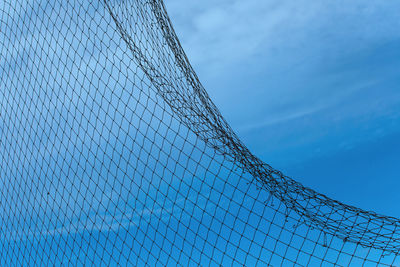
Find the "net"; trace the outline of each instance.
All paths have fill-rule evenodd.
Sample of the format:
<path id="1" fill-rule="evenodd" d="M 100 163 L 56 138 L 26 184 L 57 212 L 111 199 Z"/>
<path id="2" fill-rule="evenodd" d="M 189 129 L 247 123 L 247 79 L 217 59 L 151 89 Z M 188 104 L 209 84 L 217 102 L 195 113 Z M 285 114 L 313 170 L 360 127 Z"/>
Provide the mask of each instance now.
<path id="1" fill-rule="evenodd" d="M 380 215 L 343 204 L 303 186 L 255 157 L 237 137 L 208 96 L 184 53 L 161 0 L 47 1 L 5 0 L 0 6 L 0 265 L 111 265 L 115 264 L 146 265 L 301 265 L 400 265 L 400 220 Z"/>

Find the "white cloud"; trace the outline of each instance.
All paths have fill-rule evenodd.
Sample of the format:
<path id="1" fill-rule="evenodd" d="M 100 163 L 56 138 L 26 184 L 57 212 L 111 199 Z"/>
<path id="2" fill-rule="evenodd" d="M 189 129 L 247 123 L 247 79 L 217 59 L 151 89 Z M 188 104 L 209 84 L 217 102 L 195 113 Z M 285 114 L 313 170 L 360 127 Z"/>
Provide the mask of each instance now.
<path id="1" fill-rule="evenodd" d="M 289 52 L 289 54 L 298 54 L 303 50 L 307 50 L 313 42 L 322 44 L 324 50 L 337 48 L 342 49 L 348 37 L 364 41 L 370 39 L 379 38 L 396 33 L 396 24 L 400 27 L 394 7 L 396 5 L 394 1 L 373 1 L 365 5 L 363 1 L 317 1 L 313 2 L 305 1 L 264 1 L 258 0 L 236 1 L 202 1 L 196 2 L 177 0 L 168 0 L 166 4 L 171 17 L 180 38 L 193 63 L 201 68 L 207 66 L 230 64 L 234 61 L 238 61 L 261 53 L 272 58 L 276 53 Z M 331 44 L 332 41 L 340 41 L 341 37 L 343 44 L 338 47 L 338 43 Z M 331 32 L 334 28 L 338 32 Z"/>
<path id="2" fill-rule="evenodd" d="M 400 102 L 395 79 L 399 64 L 388 66 L 390 55 L 383 55 L 388 43 L 400 39 L 400 22 L 398 18 L 399 2 L 374 0 L 366 2 L 361 0 L 349 1 L 341 0 L 333 1 L 265 1 L 261 0 L 231 1 L 196 1 L 166 0 L 167 9 L 184 49 L 211 97 L 232 125 L 245 138 L 251 136 L 249 145 L 269 147 L 272 138 L 277 142 L 272 145 L 282 149 L 291 137 L 291 147 L 304 147 L 305 142 L 313 142 L 324 149 L 323 141 L 336 147 L 332 140 L 335 135 L 353 135 L 359 138 L 367 138 L 366 131 L 360 129 L 357 134 L 350 125 L 362 120 L 366 128 L 370 128 L 386 114 L 392 114 Z M 270 131 L 279 124 L 279 131 Z M 382 62 L 377 62 L 374 58 L 382 58 Z"/>

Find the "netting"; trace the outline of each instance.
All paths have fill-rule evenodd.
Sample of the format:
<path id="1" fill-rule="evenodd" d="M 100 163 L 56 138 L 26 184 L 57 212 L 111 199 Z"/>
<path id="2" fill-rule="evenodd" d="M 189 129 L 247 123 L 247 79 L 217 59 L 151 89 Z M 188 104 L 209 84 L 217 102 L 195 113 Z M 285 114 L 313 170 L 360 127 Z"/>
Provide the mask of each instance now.
<path id="1" fill-rule="evenodd" d="M 0 4 L 0 243 L 0 265 L 28 265 L 90 264 L 97 265 L 127 264 L 138 265 L 275 265 L 400 265 L 400 220 L 380 215 L 340 203 L 303 186 L 255 157 L 237 137 L 211 101 L 185 56 L 161 0 L 48 1 L 6 0 Z"/>

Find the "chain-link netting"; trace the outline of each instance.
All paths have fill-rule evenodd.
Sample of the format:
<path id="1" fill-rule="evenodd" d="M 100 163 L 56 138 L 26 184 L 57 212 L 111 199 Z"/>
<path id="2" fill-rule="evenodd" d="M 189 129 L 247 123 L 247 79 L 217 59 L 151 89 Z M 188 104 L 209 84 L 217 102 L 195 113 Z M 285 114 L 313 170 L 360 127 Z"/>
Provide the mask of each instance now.
<path id="1" fill-rule="evenodd" d="M 364 264 L 400 265 L 400 221 L 340 203 L 301 185 L 258 159 L 241 143 L 209 98 L 183 52 L 161 0 L 117 0 L 93 1 L 77 0 L 63 1 L 3 0 L 0 4 L 0 265 L 120 264 L 145 265 L 233 264 L 256 265 L 359 265 Z"/>

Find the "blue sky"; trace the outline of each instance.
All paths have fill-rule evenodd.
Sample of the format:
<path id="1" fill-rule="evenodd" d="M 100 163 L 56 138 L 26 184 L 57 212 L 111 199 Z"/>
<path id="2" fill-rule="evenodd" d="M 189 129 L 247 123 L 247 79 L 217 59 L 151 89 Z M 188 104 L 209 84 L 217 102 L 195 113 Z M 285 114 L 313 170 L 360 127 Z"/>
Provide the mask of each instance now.
<path id="1" fill-rule="evenodd" d="M 259 0 L 237 1 L 195 1 L 167 0 L 166 5 L 178 35 L 187 54 L 206 89 L 232 127 L 253 152 L 268 163 L 306 185 L 331 197 L 362 208 L 393 216 L 400 217 L 400 172 L 398 168 L 400 161 L 400 66 L 400 22 L 399 17 L 400 1 L 263 1 Z"/>
<path id="2" fill-rule="evenodd" d="M 195 133 L 181 126 L 135 61 L 134 55 L 118 32 L 102 2 L 72 1 L 22 2 L 15 11 L 7 1 L 0 9 L 6 27 L 0 49 L 0 98 L 1 114 L 0 143 L 0 173 L 2 177 L 0 259 L 20 263 L 75 260 L 82 263 L 93 263 L 94 257 L 108 263 L 121 258 L 139 265 L 146 261 L 184 261 L 192 259 L 221 262 L 218 257 L 247 259 L 245 248 L 256 238 L 254 253 L 288 251 L 286 246 L 271 248 L 278 242 L 264 242 L 267 231 L 272 241 L 281 231 L 280 227 L 270 230 L 266 210 L 286 221 L 283 214 L 265 206 L 268 197 L 246 182 L 254 178 L 238 170 L 210 147 L 197 140 Z M 309 2 L 303 1 L 196 1 L 168 0 L 166 4 L 183 46 L 210 95 L 237 133 L 254 153 L 276 168 L 318 191 L 353 205 L 400 217 L 399 174 L 397 168 L 400 146 L 400 107 L 400 36 L 396 2 L 370 2 L 368 6 L 356 1 Z M 162 60 L 159 40 L 150 38 L 142 45 L 153 63 Z M 141 17 L 133 15 L 125 26 L 134 33 Z M 264 253 L 266 259 L 280 262 L 279 254 Z M 309 240 L 319 240 L 321 232 L 310 233 Z M 247 224 L 257 224 L 257 232 L 245 229 Z M 140 42 L 143 35 L 133 34 L 134 42 Z M 229 247 L 223 236 L 232 237 Z M 122 244 L 122 251 L 114 244 Z"/>

